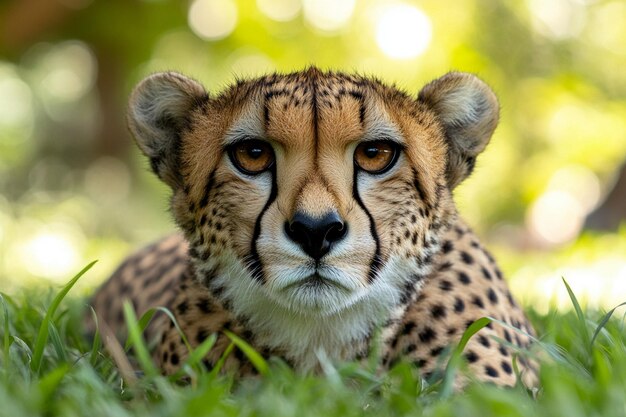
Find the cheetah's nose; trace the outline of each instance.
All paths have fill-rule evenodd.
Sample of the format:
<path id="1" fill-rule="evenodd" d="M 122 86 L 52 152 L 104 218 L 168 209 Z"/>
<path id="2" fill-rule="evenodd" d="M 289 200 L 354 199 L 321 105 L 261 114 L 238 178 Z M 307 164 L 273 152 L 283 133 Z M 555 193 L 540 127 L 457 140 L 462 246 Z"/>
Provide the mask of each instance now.
<path id="1" fill-rule="evenodd" d="M 337 212 L 332 211 L 319 218 L 314 218 L 301 212 L 297 212 L 293 217 L 290 222 L 285 222 L 285 232 L 289 238 L 295 242 L 310 256 L 317 261 L 329 252 L 332 244 L 344 238 L 347 232 L 347 225 L 342 221 Z"/>

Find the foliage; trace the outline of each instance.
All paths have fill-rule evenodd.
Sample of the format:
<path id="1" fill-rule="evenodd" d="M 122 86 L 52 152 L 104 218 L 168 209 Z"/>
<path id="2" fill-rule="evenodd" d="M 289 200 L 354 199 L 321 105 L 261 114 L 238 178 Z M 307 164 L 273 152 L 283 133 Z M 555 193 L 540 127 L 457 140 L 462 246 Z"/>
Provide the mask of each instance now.
<path id="1" fill-rule="evenodd" d="M 413 366 L 402 362 L 387 372 L 376 371 L 374 362 L 371 366 L 348 363 L 325 366 L 323 376 L 299 376 L 278 359 L 266 362 L 255 356 L 256 366 L 263 368 L 263 376 L 236 382 L 232 376 L 209 372 L 200 366 L 187 366 L 184 373 L 171 377 L 158 376 L 144 358 L 139 362 L 143 370 L 130 378 L 123 378 L 111 357 L 88 342 L 81 332 L 81 316 L 85 310 L 81 299 L 63 299 L 76 280 L 72 280 L 60 293 L 34 294 L 32 289 L 14 297 L 3 294 L 0 299 L 0 338 L 3 342 L 0 357 L 0 415 L 13 416 L 27 415 L 66 416 L 82 415 L 103 416 L 153 416 L 168 415 L 191 416 L 363 416 L 423 415 L 428 416 L 557 416 L 622 415 L 626 402 L 623 391 L 626 381 L 626 339 L 624 335 L 624 319 L 611 311 L 605 315 L 581 309 L 573 293 L 571 299 L 576 311 L 565 314 L 534 315 L 535 325 L 543 336 L 537 343 L 536 358 L 541 361 L 541 388 L 533 393 L 519 387 L 508 389 L 472 382 L 464 392 L 450 393 L 444 381 L 422 381 Z M 146 325 L 127 314 L 127 322 L 137 331 Z M 44 340 L 40 364 L 33 364 L 35 349 Z M 466 372 L 463 363 L 456 360 L 454 372 Z M 143 343 L 136 333 L 130 344 L 136 348 Z M 48 337 L 41 338 L 43 325 L 49 327 Z M 474 326 L 476 330 L 487 324 L 488 320 Z M 240 347 L 246 342 L 233 338 Z"/>
<path id="2" fill-rule="evenodd" d="M 1 290 L 38 276 L 60 281 L 86 259 L 102 259 L 84 286 L 92 287 L 112 270 L 129 247 L 155 239 L 172 228 L 167 214 L 166 189 L 150 173 L 124 128 L 125 103 L 132 86 L 153 71 L 180 70 L 202 81 L 214 93 L 238 77 L 250 77 L 270 71 L 292 71 L 310 65 L 374 75 L 414 94 L 426 82 L 452 69 L 475 72 L 495 88 L 501 102 L 501 123 L 488 150 L 479 158 L 475 174 L 455 192 L 460 208 L 472 226 L 497 238 L 506 248 L 561 244 L 575 239 L 584 218 L 611 183 L 611 176 L 626 154 L 626 85 L 624 52 L 626 7 L 620 0 L 580 1 L 575 0 L 507 2 L 495 0 L 439 1 L 387 0 L 206 0 L 174 1 L 120 0 L 47 2 L 41 13 L 20 0 L 12 0 L 0 7 L 0 188 L 0 262 Z M 223 25 L 233 7 L 236 13 L 234 25 L 218 36 L 207 36 L 206 30 Z M 411 56 L 398 56 L 394 47 L 412 48 L 418 43 L 426 46 Z M 424 16 L 413 25 L 403 20 L 409 10 Z M 217 5 L 211 13 L 191 13 L 196 5 Z M 395 6 L 397 20 L 382 26 L 382 20 Z M 192 17 L 208 20 L 198 27 Z M 211 16 L 223 16 L 212 23 Z"/>

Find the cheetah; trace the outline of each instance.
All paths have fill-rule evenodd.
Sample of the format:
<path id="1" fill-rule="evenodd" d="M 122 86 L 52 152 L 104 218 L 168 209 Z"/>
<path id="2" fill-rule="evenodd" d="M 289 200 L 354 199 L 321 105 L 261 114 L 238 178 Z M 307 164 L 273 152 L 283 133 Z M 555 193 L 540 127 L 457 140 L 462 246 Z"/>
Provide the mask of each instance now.
<path id="1" fill-rule="evenodd" d="M 215 333 L 218 339 L 203 363 L 212 368 L 231 343 L 228 332 L 238 335 L 265 357 L 277 356 L 301 373 L 320 371 L 322 361 L 363 360 L 376 348 L 384 370 L 403 360 L 415 364 L 426 378 L 442 368 L 442 359 L 474 321 L 487 315 L 507 324 L 491 323 L 470 340 L 463 352 L 471 377 L 504 386 L 516 385 L 520 375 L 529 382 L 537 375 L 534 364 L 520 357 L 514 373 L 516 350 L 529 348 L 533 328 L 512 296 L 495 261 L 458 214 L 451 193 L 472 172 L 477 157 L 489 142 L 499 119 L 498 99 L 487 85 L 471 73 L 451 72 L 429 83 L 415 97 L 370 77 L 310 69 L 238 81 L 220 94 L 211 97 L 198 82 L 175 72 L 159 73 L 144 79 L 129 98 L 128 127 L 155 174 L 172 189 L 171 212 L 180 231 L 130 256 L 96 293 L 91 301 L 99 321 L 124 334 L 123 301 L 130 300 L 138 315 L 155 306 L 168 307 L 193 348 Z M 171 319 L 160 317 L 147 332 L 155 339 L 154 360 L 165 375 L 178 371 L 190 353 Z M 237 348 L 226 359 L 225 368 L 243 376 L 256 371 Z"/>

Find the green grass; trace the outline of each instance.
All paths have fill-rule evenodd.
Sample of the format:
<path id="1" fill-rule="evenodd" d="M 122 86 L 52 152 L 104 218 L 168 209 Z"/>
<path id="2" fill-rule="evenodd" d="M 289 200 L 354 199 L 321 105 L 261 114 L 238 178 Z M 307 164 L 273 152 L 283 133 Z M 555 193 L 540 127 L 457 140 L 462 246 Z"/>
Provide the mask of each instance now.
<path id="1" fill-rule="evenodd" d="M 426 383 L 421 380 L 416 369 L 407 364 L 400 364 L 387 372 L 376 372 L 374 360 L 370 366 L 350 363 L 326 366 L 323 376 L 303 376 L 296 374 L 279 360 L 265 361 L 233 334 L 230 340 L 250 357 L 262 376 L 241 381 L 203 368 L 200 359 L 215 340 L 210 338 L 192 354 L 183 372 L 173 377 L 160 377 L 150 360 L 140 334 L 151 314 L 137 319 L 128 307 L 125 314 L 131 331 L 126 349 L 143 370 L 125 377 L 110 356 L 103 352 L 99 336 L 91 343 L 82 334 L 81 316 L 85 301 L 65 296 L 87 267 L 62 289 L 54 291 L 29 290 L 12 297 L 1 293 L 0 305 L 0 416 L 182 416 L 388 416 L 413 415 L 436 416 L 568 416 L 626 416 L 626 334 L 622 307 L 605 313 L 584 311 L 571 293 L 573 308 L 571 312 L 560 314 L 554 311 L 544 316 L 530 312 L 541 339 L 533 353 L 542 364 L 540 390 L 533 395 L 521 387 L 505 390 L 488 384 L 472 383 L 462 394 L 451 391 L 449 382 L 455 373 L 464 371 L 465 365 L 458 354 L 462 345 L 452 350 L 452 360 L 442 380 Z M 469 329 L 461 344 L 489 321 L 484 319 Z"/>

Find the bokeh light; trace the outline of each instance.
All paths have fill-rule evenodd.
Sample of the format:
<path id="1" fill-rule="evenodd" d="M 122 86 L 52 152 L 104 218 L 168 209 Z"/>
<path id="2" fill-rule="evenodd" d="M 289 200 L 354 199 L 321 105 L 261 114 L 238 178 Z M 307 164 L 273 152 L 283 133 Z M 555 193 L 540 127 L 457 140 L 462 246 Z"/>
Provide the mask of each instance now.
<path id="1" fill-rule="evenodd" d="M 193 32 L 202 39 L 215 41 L 226 37 L 232 33 L 236 26 L 238 18 L 238 13 L 237 6 L 233 0 L 194 0 L 189 8 L 188 15 L 188 23 Z"/>
<path id="2" fill-rule="evenodd" d="M 51 224 L 37 227 L 33 233 L 25 238 L 18 247 L 18 255 L 17 259 L 26 269 L 29 273 L 37 277 L 62 282 L 66 281 L 68 276 L 77 270 L 83 261 L 80 248 L 84 243 L 84 237 L 77 227 L 66 224 Z"/>
<path id="3" fill-rule="evenodd" d="M 376 27 L 376 41 L 380 49 L 391 58 L 400 59 L 414 58 L 424 53 L 430 44 L 432 36 L 432 27 L 429 17 L 419 9 L 413 6 L 400 4 L 388 7 L 379 17 Z"/>
<path id="4" fill-rule="evenodd" d="M 535 30 L 545 36 L 556 39 L 561 39 L 572 38 L 579 35 L 583 29 L 586 22 L 586 11 L 582 2 L 574 0 L 529 0 L 528 3 L 532 18 L 532 23 Z"/>
<path id="5" fill-rule="evenodd" d="M 257 6 L 262 13 L 268 17 L 276 21 L 283 22 L 292 20 L 297 17 L 302 7 L 300 0 L 257 0 Z"/>
<path id="6" fill-rule="evenodd" d="M 6 63 L 0 61 L 0 98 L 0 128 L 23 128 L 32 124 L 33 109 L 32 96 L 30 88 L 18 75 L 13 65 Z"/>
<path id="7" fill-rule="evenodd" d="M 315 28 L 325 32 L 334 32 L 343 28 L 349 21 L 353 14 L 355 6 L 356 0 L 303 0 L 303 10 L 306 21 Z"/>

